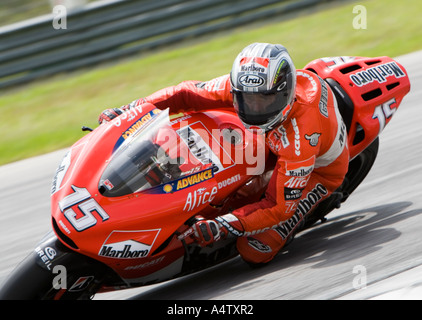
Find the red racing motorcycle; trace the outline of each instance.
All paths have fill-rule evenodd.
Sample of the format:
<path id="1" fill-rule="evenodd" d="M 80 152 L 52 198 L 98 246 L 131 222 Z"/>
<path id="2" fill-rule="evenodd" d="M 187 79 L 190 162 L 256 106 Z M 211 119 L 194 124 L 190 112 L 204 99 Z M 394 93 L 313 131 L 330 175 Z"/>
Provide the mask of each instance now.
<path id="1" fill-rule="evenodd" d="M 51 196 L 52 230 L 13 272 L 0 289 L 0 299 L 88 299 L 96 293 L 143 286 L 164 281 L 192 273 L 228 260 L 236 256 L 236 239 L 228 237 L 208 247 L 200 247 L 185 234 L 198 215 L 211 218 L 260 199 L 265 190 L 276 161 L 266 147 L 264 136 L 245 130 L 233 110 L 211 110 L 204 112 L 193 112 L 169 116 L 168 110 L 160 111 L 150 104 L 142 104 L 90 132 L 72 146 L 58 167 L 52 183 Z M 310 227 L 344 202 L 366 176 L 376 159 L 380 134 L 391 118 L 410 89 L 410 82 L 406 71 L 399 63 L 388 57 L 367 58 L 359 57 L 335 57 L 313 60 L 305 68 L 319 75 L 333 90 L 339 110 L 347 127 L 350 158 L 349 170 L 342 186 L 327 199 L 318 204 L 294 233 Z M 322 91 L 321 102 L 327 93 Z"/>

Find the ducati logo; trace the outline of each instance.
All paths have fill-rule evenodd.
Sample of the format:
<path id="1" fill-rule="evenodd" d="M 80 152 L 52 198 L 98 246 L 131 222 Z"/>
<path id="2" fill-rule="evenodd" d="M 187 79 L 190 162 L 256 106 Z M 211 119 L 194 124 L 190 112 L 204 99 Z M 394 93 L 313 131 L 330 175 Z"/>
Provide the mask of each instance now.
<path id="1" fill-rule="evenodd" d="M 305 134 L 305 139 L 309 141 L 310 145 L 314 147 L 317 146 L 321 133 L 314 133 L 309 136 L 310 135 Z"/>

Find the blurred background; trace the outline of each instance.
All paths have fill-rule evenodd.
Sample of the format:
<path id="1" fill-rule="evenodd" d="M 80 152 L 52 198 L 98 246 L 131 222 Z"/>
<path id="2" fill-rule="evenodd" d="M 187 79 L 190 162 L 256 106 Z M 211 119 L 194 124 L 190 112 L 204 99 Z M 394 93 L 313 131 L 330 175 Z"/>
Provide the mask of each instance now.
<path id="1" fill-rule="evenodd" d="M 62 5 L 66 6 L 69 10 L 82 7 L 90 2 L 94 2 L 96 0 L 2 0 L 0 4 L 0 26 L 4 26 L 32 18 L 38 17 L 42 15 L 48 14 L 52 12 L 52 8 L 57 5 Z"/>
<path id="2" fill-rule="evenodd" d="M 275 0 L 117 0 L 0 0 L 0 115 L 3 120 L 0 126 L 0 165 L 69 146 L 84 134 L 80 130 L 81 125 L 96 126 L 99 113 L 105 108 L 121 106 L 164 87 L 186 80 L 207 80 L 229 72 L 234 58 L 242 48 L 253 42 L 265 42 L 280 43 L 287 47 L 298 69 L 315 58 L 341 55 L 396 56 L 422 49 L 422 2 L 417 0 L 391 1 L 372 0 L 362 1 L 340 0 L 301 0 L 295 1 Z"/>

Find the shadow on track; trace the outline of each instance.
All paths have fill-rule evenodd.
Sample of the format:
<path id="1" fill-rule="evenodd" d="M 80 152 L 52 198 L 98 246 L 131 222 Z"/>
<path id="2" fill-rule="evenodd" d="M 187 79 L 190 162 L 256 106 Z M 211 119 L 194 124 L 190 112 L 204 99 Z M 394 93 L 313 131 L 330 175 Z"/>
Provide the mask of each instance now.
<path id="1" fill-rule="evenodd" d="M 247 290 L 247 287 L 255 285 L 264 280 L 258 279 L 266 274 L 307 263 L 312 268 L 322 268 L 331 266 L 361 257 L 379 250 L 385 243 L 395 240 L 402 234 L 392 226 L 396 223 L 422 213 L 422 209 L 405 210 L 413 204 L 412 202 L 396 202 L 352 212 L 329 219 L 326 223 L 319 224 L 297 235 L 295 240 L 274 258 L 272 262 L 262 268 L 252 269 L 238 257 L 213 268 L 191 275 L 165 283 L 158 287 L 130 298 L 137 300 L 158 300 L 163 299 L 176 300 L 181 299 L 185 300 L 210 299 L 221 294 L 239 290 Z"/>

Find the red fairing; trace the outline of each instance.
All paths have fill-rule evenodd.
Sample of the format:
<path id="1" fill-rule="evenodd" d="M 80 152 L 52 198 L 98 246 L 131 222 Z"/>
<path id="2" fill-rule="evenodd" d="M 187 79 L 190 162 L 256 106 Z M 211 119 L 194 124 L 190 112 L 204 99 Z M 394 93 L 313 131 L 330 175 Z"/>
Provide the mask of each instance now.
<path id="1" fill-rule="evenodd" d="M 259 174 L 265 169 L 268 152 L 263 138 L 259 139 L 255 134 L 243 131 L 241 122 L 233 111 L 225 110 L 181 114 L 169 118 L 169 114 L 148 103 L 132 109 L 107 123 L 103 124 L 74 144 L 60 165 L 53 182 L 51 199 L 53 226 L 56 233 L 66 246 L 80 253 L 100 261 L 111 267 L 127 282 L 146 282 L 151 281 L 146 275 L 151 275 L 151 280 L 160 278 L 153 273 L 168 266 L 176 270 L 181 268 L 185 251 L 175 232 L 184 230 L 186 221 L 197 214 L 213 217 L 227 210 L 228 205 L 236 207 L 236 203 L 229 198 L 239 189 L 247 193 L 237 205 L 256 200 L 253 195 L 260 195 L 264 190 L 251 189 L 248 193 L 243 186 L 249 181 L 260 178 Z M 166 156 L 173 160 L 179 158 L 176 167 L 163 169 L 158 156 Z M 263 154 L 262 163 L 253 163 L 240 156 L 246 153 L 252 155 Z M 146 171 L 156 164 L 155 170 Z M 166 151 L 160 154 L 157 150 Z"/>
<path id="2" fill-rule="evenodd" d="M 318 59 L 311 62 L 305 66 L 305 69 L 315 72 L 322 78 L 331 84 L 336 83 L 345 91 L 340 93 L 341 89 L 333 90 L 342 97 L 345 93 L 351 101 L 353 105 L 353 116 L 348 126 L 349 131 L 348 140 L 351 158 L 353 158 L 365 149 L 381 132 L 389 122 L 399 106 L 403 98 L 410 90 L 410 84 L 407 72 L 403 66 L 391 58 L 386 56 L 373 58 L 361 57 L 334 57 Z"/>

